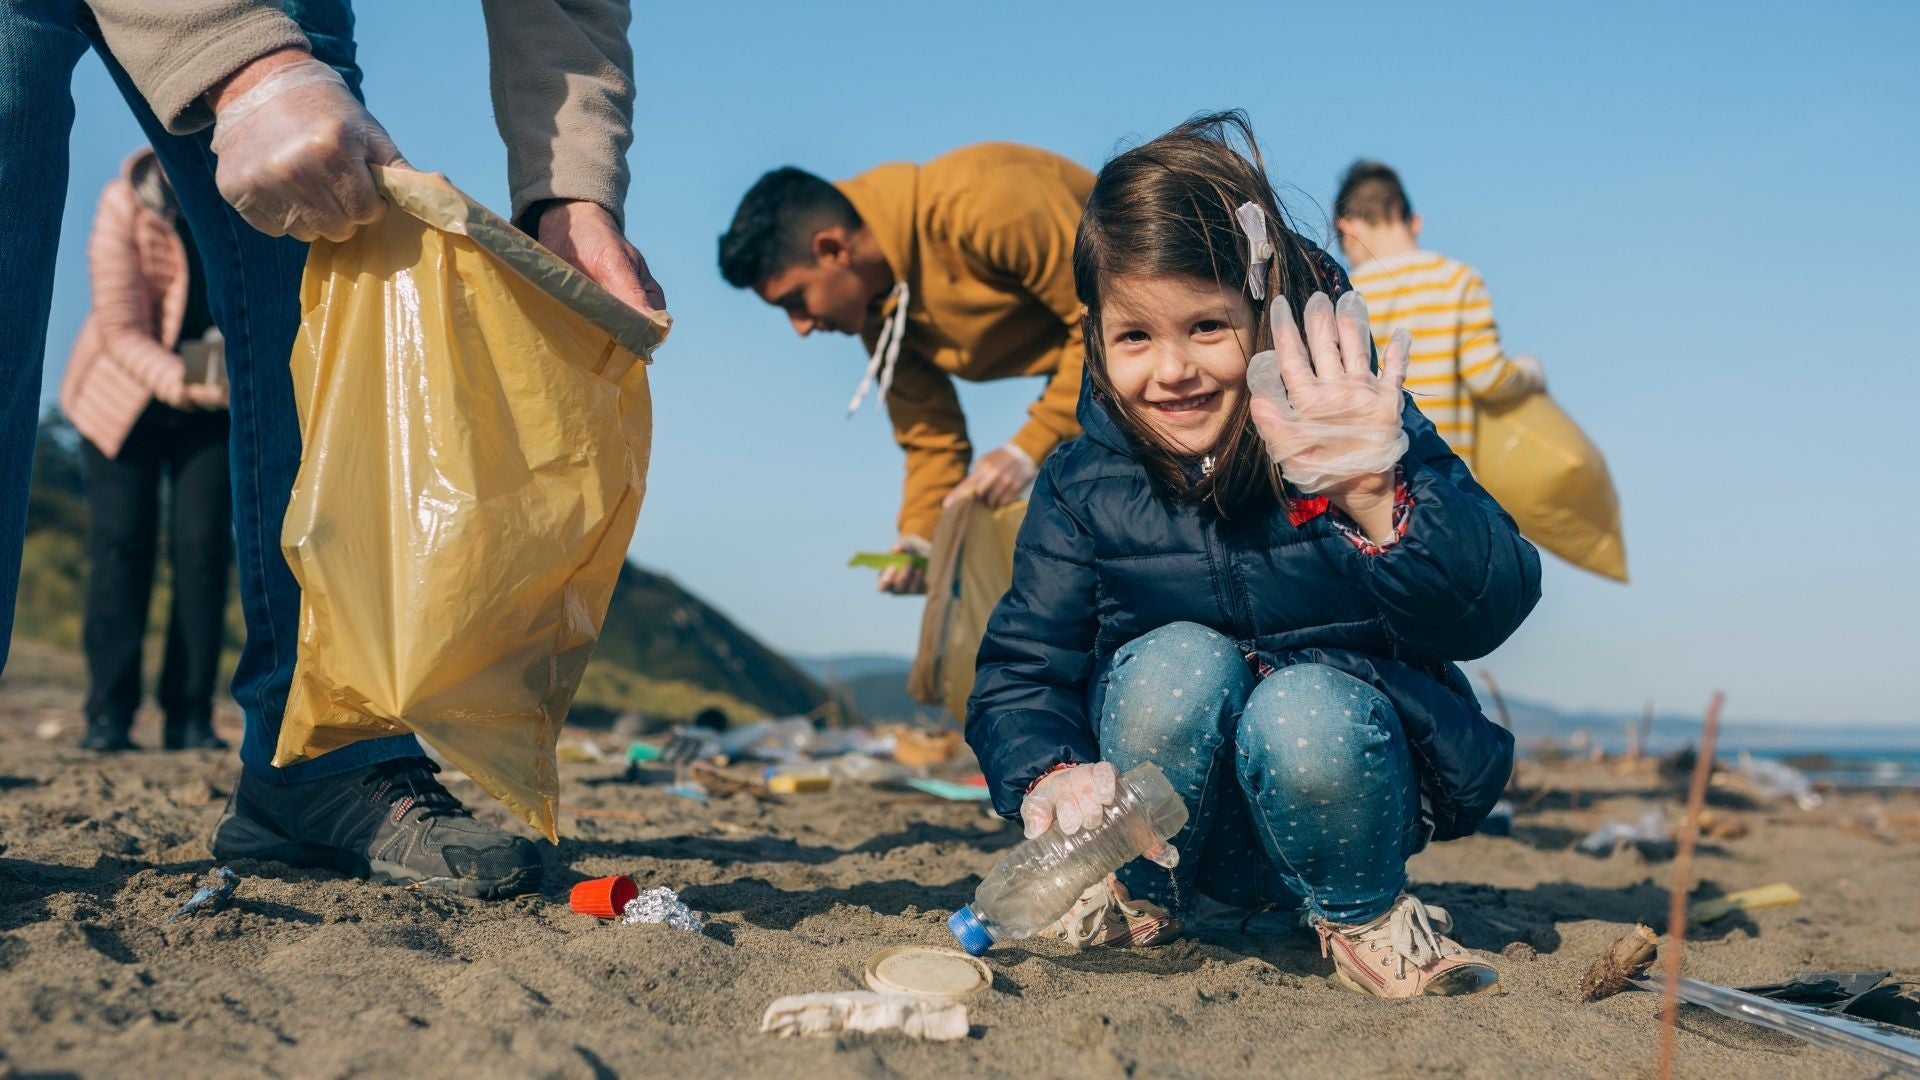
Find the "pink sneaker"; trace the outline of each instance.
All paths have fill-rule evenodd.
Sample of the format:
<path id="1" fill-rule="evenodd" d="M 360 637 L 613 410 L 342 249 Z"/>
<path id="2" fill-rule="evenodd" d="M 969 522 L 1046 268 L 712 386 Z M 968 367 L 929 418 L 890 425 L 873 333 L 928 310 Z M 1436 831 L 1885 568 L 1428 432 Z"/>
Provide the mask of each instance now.
<path id="1" fill-rule="evenodd" d="M 1395 999 L 1422 996 L 1463 996 L 1482 992 L 1498 984 L 1498 974 L 1490 965 L 1465 958 L 1464 950 L 1444 934 L 1452 929 L 1451 917 L 1442 908 L 1426 906 L 1410 895 L 1402 894 L 1386 913 L 1364 924 L 1350 925 L 1321 920 L 1316 926 L 1324 956 L 1332 957 L 1335 967 L 1331 981 L 1348 989 L 1378 997 Z"/>
<path id="2" fill-rule="evenodd" d="M 1133 899 L 1112 874 L 1103 881 L 1088 889 L 1067 913 L 1040 935 L 1060 939 L 1077 946 L 1141 947 L 1166 943 L 1181 937 L 1184 925 L 1164 908 L 1150 901 Z"/>

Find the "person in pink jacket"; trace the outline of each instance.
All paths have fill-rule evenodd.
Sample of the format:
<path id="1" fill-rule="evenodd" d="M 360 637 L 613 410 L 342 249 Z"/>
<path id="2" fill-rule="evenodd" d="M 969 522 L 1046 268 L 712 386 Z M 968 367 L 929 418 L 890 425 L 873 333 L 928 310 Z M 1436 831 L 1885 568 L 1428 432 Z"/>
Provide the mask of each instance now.
<path id="1" fill-rule="evenodd" d="M 212 319 L 192 240 L 154 151 L 144 148 L 132 155 L 101 196 L 88 249 L 93 306 L 77 338 L 60 389 L 61 409 L 84 439 L 90 513 L 89 568 L 83 636 L 90 677 L 83 747 L 103 751 L 133 749 L 128 732 L 142 696 L 141 657 L 152 589 L 164 483 L 172 598 L 158 695 L 165 717 L 163 744 L 168 749 L 226 747 L 211 728 L 211 702 L 218 669 L 231 554 L 227 395 L 220 337 Z"/>

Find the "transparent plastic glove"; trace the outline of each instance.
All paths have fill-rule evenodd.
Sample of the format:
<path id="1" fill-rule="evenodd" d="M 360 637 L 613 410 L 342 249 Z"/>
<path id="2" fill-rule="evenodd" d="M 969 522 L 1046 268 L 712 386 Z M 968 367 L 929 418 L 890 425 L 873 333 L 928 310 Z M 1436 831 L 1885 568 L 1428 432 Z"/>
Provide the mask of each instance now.
<path id="1" fill-rule="evenodd" d="M 1097 762 L 1059 770 L 1043 778 L 1023 800 L 1021 814 L 1025 838 L 1032 839 L 1040 836 L 1057 824 L 1063 834 L 1074 834 L 1098 822 L 1105 811 L 1118 797 L 1118 771 L 1112 763 Z M 1163 844 L 1144 855 L 1161 866 L 1172 868 L 1178 864 L 1178 850 L 1171 844 Z"/>
<path id="2" fill-rule="evenodd" d="M 1031 486 L 1037 474 L 1037 465 L 1021 447 L 1010 443 L 985 455 L 975 463 L 969 476 L 946 497 L 942 506 L 950 505 L 969 491 L 991 508 L 1004 506 L 1021 497 Z"/>
<path id="3" fill-rule="evenodd" d="M 1324 492 L 1355 480 L 1391 471 L 1406 452 L 1409 442 L 1401 423 L 1402 391 L 1411 340 L 1404 328 L 1395 332 L 1384 354 L 1377 377 L 1371 369 L 1371 339 L 1366 308 L 1358 293 L 1347 292 L 1336 307 L 1324 293 L 1316 293 L 1305 306 L 1307 341 L 1303 342 L 1287 303 L 1278 298 L 1270 306 L 1275 349 L 1257 354 L 1249 363 L 1246 383 L 1252 396 L 1251 416 L 1272 458 L 1288 481 L 1308 493 Z"/>
<path id="4" fill-rule="evenodd" d="M 386 205 L 375 189 L 368 163 L 407 166 L 387 133 L 350 92 L 340 75 L 324 63 L 308 58 L 279 67 L 217 111 L 212 147 L 217 156 L 216 183 L 221 193 L 252 226 L 269 235 L 289 235 L 301 240 L 344 240 L 360 226 L 380 219 Z"/>

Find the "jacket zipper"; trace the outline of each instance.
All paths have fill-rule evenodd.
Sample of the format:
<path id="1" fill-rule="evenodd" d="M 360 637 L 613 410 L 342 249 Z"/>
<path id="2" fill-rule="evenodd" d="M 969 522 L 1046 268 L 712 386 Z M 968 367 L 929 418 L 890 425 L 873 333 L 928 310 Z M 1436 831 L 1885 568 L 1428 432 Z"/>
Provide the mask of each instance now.
<path id="1" fill-rule="evenodd" d="M 1217 522 L 1203 521 L 1202 525 L 1206 536 L 1209 559 L 1213 566 L 1216 583 L 1216 594 L 1220 599 L 1223 611 L 1228 618 L 1236 648 L 1251 662 L 1258 660 L 1253 635 L 1251 613 L 1226 546 L 1220 541 Z"/>

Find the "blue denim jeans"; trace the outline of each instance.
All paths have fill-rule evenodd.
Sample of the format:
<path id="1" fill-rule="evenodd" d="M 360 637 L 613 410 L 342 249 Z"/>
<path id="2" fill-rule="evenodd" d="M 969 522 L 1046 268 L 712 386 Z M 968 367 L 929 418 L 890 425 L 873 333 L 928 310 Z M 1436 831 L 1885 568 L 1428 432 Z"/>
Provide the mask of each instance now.
<path id="1" fill-rule="evenodd" d="M 1098 738 L 1102 756 L 1123 772 L 1149 760 L 1159 765 L 1188 806 L 1190 821 L 1174 841 L 1182 856 L 1174 872 L 1137 859 L 1119 873 L 1129 891 L 1190 916 L 1197 892 L 1237 905 L 1304 905 L 1309 917 L 1349 923 L 1365 921 L 1385 912 L 1406 884 L 1405 862 L 1424 840 L 1417 784 L 1400 724 L 1390 702 L 1372 686 L 1330 667 L 1300 663 L 1259 679 L 1229 637 L 1197 624 L 1175 622 L 1119 648 L 1109 665 Z"/>
<path id="2" fill-rule="evenodd" d="M 70 89 L 73 68 L 90 44 L 97 49 L 153 146 L 175 191 L 204 263 L 212 313 L 224 336 L 231 391 L 231 460 L 236 557 L 247 638 L 231 689 L 246 718 L 242 757 L 247 768 L 269 782 L 290 784 L 421 752 L 411 736 L 362 741 L 286 770 L 271 766 L 296 657 L 300 594 L 279 548 L 281 527 L 300 460 L 300 435 L 288 362 L 300 321 L 299 291 L 307 245 L 287 238 L 270 238 L 249 227 L 217 192 L 210 130 L 183 137 L 168 134 L 107 50 L 89 12 L 79 0 L 9 0 L 0 6 L 0 222 L 6 222 L 0 268 L 0 671 L 4 666 L 13 613 L 55 258 L 68 172 L 68 138 L 75 114 Z M 281 0 L 278 5 L 301 24 L 317 57 L 337 68 L 357 94 L 360 82 L 352 38 L 353 17 L 348 0 Z"/>

